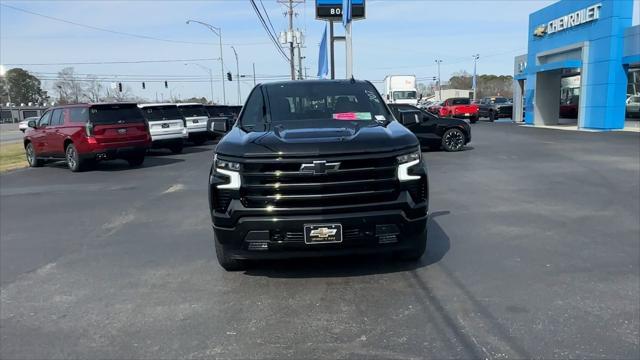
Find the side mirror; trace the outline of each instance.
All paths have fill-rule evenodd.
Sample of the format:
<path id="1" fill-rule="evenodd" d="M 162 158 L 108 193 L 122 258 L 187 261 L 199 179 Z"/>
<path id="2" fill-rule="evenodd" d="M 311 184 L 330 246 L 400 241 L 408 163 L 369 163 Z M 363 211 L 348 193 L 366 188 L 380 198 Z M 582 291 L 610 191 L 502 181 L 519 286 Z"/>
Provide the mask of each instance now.
<path id="1" fill-rule="evenodd" d="M 388 93 L 386 96 L 387 101 L 388 100 L 390 100 L 390 97 Z"/>
<path id="2" fill-rule="evenodd" d="M 422 114 L 420 111 L 416 110 L 409 110 L 405 111 L 400 111 L 400 121 L 403 125 L 407 126 L 408 125 L 419 123 L 421 118 L 422 118 Z"/>
<path id="3" fill-rule="evenodd" d="M 37 127 L 36 122 L 35 120 L 31 120 L 29 121 L 28 121 L 27 125 L 30 129 L 31 128 L 35 129 Z"/>

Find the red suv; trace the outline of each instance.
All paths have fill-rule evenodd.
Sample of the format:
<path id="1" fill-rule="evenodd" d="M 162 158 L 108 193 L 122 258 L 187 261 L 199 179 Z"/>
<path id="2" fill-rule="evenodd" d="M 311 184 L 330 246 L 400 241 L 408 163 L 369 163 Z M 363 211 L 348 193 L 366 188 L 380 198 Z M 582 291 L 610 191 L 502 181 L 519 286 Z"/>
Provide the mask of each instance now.
<path id="1" fill-rule="evenodd" d="M 28 122 L 29 129 L 25 132 L 24 143 L 27 159 L 31 167 L 38 167 L 48 160 L 66 160 L 70 170 L 74 172 L 83 170 L 86 166 L 99 160 L 118 159 L 126 159 L 132 167 L 142 165 L 147 150 L 150 146 L 151 142 L 148 126 L 141 112 L 135 103 L 104 103 L 102 104 L 81 104 L 56 107 L 48 109 L 39 120 Z"/>

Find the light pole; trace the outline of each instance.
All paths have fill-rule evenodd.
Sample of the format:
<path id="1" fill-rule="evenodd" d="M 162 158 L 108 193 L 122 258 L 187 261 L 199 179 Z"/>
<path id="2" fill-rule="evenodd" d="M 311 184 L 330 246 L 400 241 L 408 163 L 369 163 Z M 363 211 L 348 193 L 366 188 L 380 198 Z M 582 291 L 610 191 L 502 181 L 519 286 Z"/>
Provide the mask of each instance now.
<path id="1" fill-rule="evenodd" d="M 209 73 L 210 81 L 210 101 L 213 105 L 214 90 L 213 92 L 213 83 L 212 70 L 209 68 L 197 63 L 191 63 L 192 64 L 197 66 L 201 68 Z M 189 65 L 190 63 L 184 63 L 185 66 Z"/>
<path id="2" fill-rule="evenodd" d="M 237 75 L 236 73 L 237 87 L 237 92 L 238 100 L 237 104 L 241 104 L 241 97 L 240 82 L 239 63 L 238 54 L 236 50 L 232 45 L 231 47 L 234 53 L 236 59 Z"/>
<path id="3" fill-rule="evenodd" d="M 192 22 L 200 24 L 208 28 L 212 32 L 219 37 L 220 58 L 221 68 L 222 84 L 223 98 L 223 102 L 225 105 L 227 104 L 226 99 L 226 94 L 224 78 L 225 78 L 224 68 L 223 55 L 222 41 L 221 28 L 219 27 L 215 27 L 209 24 L 196 20 L 188 19 L 185 24 L 189 24 Z"/>
<path id="4" fill-rule="evenodd" d="M 442 62 L 442 60 L 438 59 L 434 61 L 436 62 L 438 69 L 438 83 L 439 97 L 439 101 L 442 101 L 441 82 L 440 65 Z"/>
<path id="5" fill-rule="evenodd" d="M 473 82 L 472 86 L 473 90 L 473 98 L 474 102 L 477 98 L 476 96 L 477 80 L 477 74 L 476 70 L 477 66 L 477 61 L 479 58 L 479 54 L 475 54 L 474 56 L 473 54 L 474 63 L 473 78 Z"/>

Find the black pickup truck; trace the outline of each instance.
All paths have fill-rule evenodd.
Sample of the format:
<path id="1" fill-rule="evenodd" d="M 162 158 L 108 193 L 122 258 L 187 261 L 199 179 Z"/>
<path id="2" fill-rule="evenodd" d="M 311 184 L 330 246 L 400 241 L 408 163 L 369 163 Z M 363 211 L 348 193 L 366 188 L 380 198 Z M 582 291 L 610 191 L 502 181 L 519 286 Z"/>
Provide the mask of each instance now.
<path id="1" fill-rule="evenodd" d="M 351 80 L 310 80 L 279 82 L 257 85 L 250 94 L 236 125 L 218 142 L 209 176 L 209 201 L 217 258 L 221 266 L 228 270 L 244 269 L 247 260 L 391 252 L 401 259 L 417 260 L 425 253 L 429 194 L 427 171 L 416 136 L 394 118 L 375 87 L 370 82 Z"/>
<path id="2" fill-rule="evenodd" d="M 452 118 L 442 118 L 411 105 L 405 104 L 387 104 L 395 117 L 417 136 L 421 146 L 432 148 L 441 148 L 449 152 L 461 151 L 471 140 L 471 128 L 467 120 Z"/>
<path id="3" fill-rule="evenodd" d="M 478 102 L 479 112 L 479 117 L 489 118 L 490 122 L 500 118 L 512 118 L 512 110 L 513 106 L 511 102 L 507 98 L 503 97 L 485 97 Z"/>

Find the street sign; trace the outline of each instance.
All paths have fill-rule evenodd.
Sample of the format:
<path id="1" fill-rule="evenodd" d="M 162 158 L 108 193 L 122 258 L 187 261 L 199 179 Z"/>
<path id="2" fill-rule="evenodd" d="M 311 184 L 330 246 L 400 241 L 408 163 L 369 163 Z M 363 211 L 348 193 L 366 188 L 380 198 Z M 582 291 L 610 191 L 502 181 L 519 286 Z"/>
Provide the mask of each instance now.
<path id="1" fill-rule="evenodd" d="M 316 0 L 316 19 L 321 20 L 338 21 L 342 21 L 342 0 Z M 365 0 L 352 0 L 352 16 L 353 20 L 365 19 Z"/>

